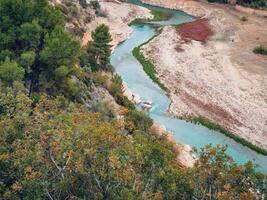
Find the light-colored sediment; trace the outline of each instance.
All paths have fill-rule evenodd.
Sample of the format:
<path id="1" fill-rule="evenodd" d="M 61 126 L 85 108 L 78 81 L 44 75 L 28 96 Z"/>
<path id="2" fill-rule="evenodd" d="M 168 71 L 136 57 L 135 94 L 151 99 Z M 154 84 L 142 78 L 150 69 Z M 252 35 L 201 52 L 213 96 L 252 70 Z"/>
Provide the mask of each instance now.
<path id="1" fill-rule="evenodd" d="M 123 95 L 127 97 L 131 102 L 135 104 L 139 104 L 141 103 L 141 99 L 140 99 L 139 95 L 134 93 L 130 90 L 125 82 L 123 82 L 123 86 L 122 91 L 123 89 Z"/>
<path id="2" fill-rule="evenodd" d="M 149 10 L 145 8 L 130 4 L 126 3 L 120 3 L 101 0 L 100 3 L 102 11 L 106 14 L 106 17 L 97 17 L 91 22 L 85 26 L 86 30 L 86 34 L 85 32 L 82 42 L 82 45 L 86 45 L 91 39 L 91 33 L 97 26 L 101 24 L 105 24 L 109 26 L 111 35 L 112 35 L 112 40 L 111 44 L 113 47 L 113 49 L 121 42 L 125 40 L 129 37 L 132 32 L 132 30 L 128 25 L 133 19 L 138 18 L 151 18 L 152 16 Z"/>
<path id="3" fill-rule="evenodd" d="M 208 21 L 215 34 L 208 41 L 204 43 L 196 41 L 185 42 L 181 39 L 174 27 L 165 27 L 162 33 L 148 44 L 142 48 L 142 52 L 155 66 L 161 80 L 171 91 L 170 96 L 172 103 L 169 111 L 173 114 L 179 116 L 191 115 L 196 116 L 203 116 L 214 122 L 228 129 L 235 134 L 257 145 L 267 149 L 267 57 L 253 53 L 253 49 L 260 44 L 267 46 L 267 19 L 238 11 L 232 7 L 225 5 L 210 4 L 203 2 L 189 1 L 159 0 L 142 0 L 145 2 L 183 10 L 195 16 L 204 16 Z M 247 16 L 248 21 L 243 22 L 239 19 L 243 16 Z M 182 51 L 177 51 L 178 44 Z"/>
<path id="4" fill-rule="evenodd" d="M 196 156 L 192 149 L 189 145 L 178 143 L 176 139 L 174 137 L 173 133 L 166 130 L 167 129 L 163 126 L 158 124 L 154 124 L 151 128 L 151 132 L 157 136 L 158 137 L 165 137 L 170 145 L 172 145 L 172 147 L 175 154 L 176 152 L 176 161 L 180 164 L 185 167 L 193 167 L 195 163 L 196 159 Z"/>

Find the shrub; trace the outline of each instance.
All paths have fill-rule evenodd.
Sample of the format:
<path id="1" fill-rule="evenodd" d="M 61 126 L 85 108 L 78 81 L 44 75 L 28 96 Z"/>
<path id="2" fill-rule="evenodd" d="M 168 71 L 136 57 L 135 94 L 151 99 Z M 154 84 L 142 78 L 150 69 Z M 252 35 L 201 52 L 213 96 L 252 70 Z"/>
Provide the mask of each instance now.
<path id="1" fill-rule="evenodd" d="M 97 10 L 95 9 L 100 9 L 100 5 L 98 1 L 99 0 L 92 0 L 90 3 L 90 4 L 93 8 L 93 9 Z"/>
<path id="2" fill-rule="evenodd" d="M 87 8 L 88 5 L 86 0 L 79 0 L 79 4 L 80 4 L 82 8 Z"/>
<path id="3" fill-rule="evenodd" d="M 228 3 L 228 1 L 226 0 L 208 0 L 208 2 L 213 3 Z"/>
<path id="4" fill-rule="evenodd" d="M 101 72 L 95 71 L 97 72 L 93 72 L 92 76 L 92 80 L 94 84 L 99 85 L 100 85 L 104 86 L 106 82 L 107 78 L 107 77 L 102 75 Z"/>
<path id="5" fill-rule="evenodd" d="M 69 7 L 69 12 L 70 12 L 72 16 L 77 17 L 79 12 L 77 6 L 74 4 Z"/>
<path id="6" fill-rule="evenodd" d="M 257 54 L 267 55 L 267 47 L 265 47 L 261 45 L 257 47 L 252 51 Z"/>
<path id="7" fill-rule="evenodd" d="M 243 16 L 239 19 L 244 22 L 247 21 L 248 21 L 248 17 L 244 16 Z"/>
<path id="8" fill-rule="evenodd" d="M 14 81 L 22 81 L 23 77 L 24 77 L 25 71 L 22 67 L 18 66 L 17 62 L 13 61 L 11 61 L 8 59 L 6 59 L 6 61 L 0 65 L 0 82 L 4 83 L 5 85 L 10 86 L 12 85 Z"/>
<path id="9" fill-rule="evenodd" d="M 141 130 L 147 132 L 149 129 L 153 124 L 153 120 L 145 113 L 141 111 L 136 110 L 132 110 L 128 113 L 127 120 L 132 122 L 134 126 L 135 129 Z"/>
<path id="10" fill-rule="evenodd" d="M 120 76 L 118 75 L 114 75 L 114 77 L 112 79 L 112 83 L 109 88 L 108 87 L 110 93 L 115 99 L 118 104 L 126 107 L 131 110 L 134 110 L 135 108 L 134 104 L 126 97 L 123 95 L 122 84 L 122 80 Z"/>
<path id="11" fill-rule="evenodd" d="M 113 118 L 114 120 L 115 114 L 107 103 L 100 102 L 98 103 L 93 104 L 90 110 L 93 112 L 101 113 L 102 116 L 105 121 L 111 121 Z"/>

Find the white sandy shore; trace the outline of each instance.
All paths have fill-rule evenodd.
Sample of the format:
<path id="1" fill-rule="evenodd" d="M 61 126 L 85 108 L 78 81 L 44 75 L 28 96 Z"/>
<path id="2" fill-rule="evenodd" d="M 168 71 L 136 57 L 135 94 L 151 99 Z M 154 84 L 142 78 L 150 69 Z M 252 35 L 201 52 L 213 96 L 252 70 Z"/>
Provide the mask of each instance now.
<path id="1" fill-rule="evenodd" d="M 182 116 L 188 115 L 203 116 L 214 122 L 219 124 L 236 134 L 259 146 L 267 149 L 267 57 L 254 54 L 252 50 L 260 44 L 267 45 L 267 20 L 246 13 L 242 13 L 231 8 L 220 5 L 211 5 L 207 3 L 191 1 L 182 1 L 166 0 L 162 1 L 158 0 L 143 0 L 146 2 L 168 7 L 181 9 L 194 15 L 206 17 L 215 33 L 215 34 L 208 42 L 204 43 L 194 41 L 186 43 L 180 39 L 173 27 L 166 27 L 161 35 L 154 39 L 142 49 L 145 56 L 151 60 L 155 66 L 159 76 L 163 83 L 170 89 L 172 103 L 170 107 L 170 112 L 175 115 Z M 245 14 L 248 18 L 248 22 L 242 22 L 240 19 Z M 178 44 L 184 51 L 178 52 L 174 49 Z"/>
<path id="2" fill-rule="evenodd" d="M 132 30 L 128 25 L 133 19 L 138 18 L 150 18 L 151 16 L 150 12 L 148 9 L 133 5 L 132 4 L 124 3 L 107 2 L 102 0 L 101 2 L 100 0 L 101 9 L 105 11 L 107 15 L 107 17 L 96 17 L 95 20 L 88 24 L 87 24 L 86 28 L 86 32 L 83 38 L 82 43 L 84 45 L 86 45 L 91 39 L 91 33 L 97 26 L 101 24 L 105 24 L 109 26 L 111 35 L 112 35 L 112 41 L 111 45 L 113 45 L 113 49 L 121 42 L 125 40 L 129 37 L 132 32 Z"/>

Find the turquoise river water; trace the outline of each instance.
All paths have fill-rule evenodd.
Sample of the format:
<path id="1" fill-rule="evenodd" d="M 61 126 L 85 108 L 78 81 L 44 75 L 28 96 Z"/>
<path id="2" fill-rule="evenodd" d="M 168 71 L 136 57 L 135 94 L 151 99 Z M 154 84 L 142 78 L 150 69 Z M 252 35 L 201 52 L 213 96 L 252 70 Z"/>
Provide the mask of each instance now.
<path id="1" fill-rule="evenodd" d="M 126 40 L 115 49 L 111 57 L 111 63 L 114 67 L 117 74 L 119 74 L 132 92 L 139 95 L 142 101 L 153 101 L 153 107 L 149 114 L 152 119 L 157 123 L 165 126 L 167 130 L 173 132 L 175 139 L 179 142 L 189 145 L 198 149 L 208 144 L 216 145 L 219 144 L 228 145 L 227 153 L 232 156 L 235 161 L 239 164 L 242 164 L 249 160 L 254 160 L 255 163 L 259 165 L 258 170 L 264 173 L 267 173 L 267 156 L 262 155 L 240 144 L 220 133 L 210 130 L 205 127 L 171 117 L 167 112 L 169 106 L 171 102 L 164 92 L 149 78 L 143 70 L 142 65 L 132 56 L 132 49 L 147 41 L 155 35 L 156 31 L 153 25 L 146 24 L 146 25 L 132 25 L 133 32 L 129 39 Z M 172 16 L 170 19 L 163 22 L 155 22 L 156 24 L 161 26 L 172 25 L 177 25 L 188 22 L 193 21 L 195 18 L 181 11 L 177 11 L 158 7 L 141 4 L 138 0 L 132 0 L 129 2 L 152 9 L 160 10 L 168 13 Z"/>

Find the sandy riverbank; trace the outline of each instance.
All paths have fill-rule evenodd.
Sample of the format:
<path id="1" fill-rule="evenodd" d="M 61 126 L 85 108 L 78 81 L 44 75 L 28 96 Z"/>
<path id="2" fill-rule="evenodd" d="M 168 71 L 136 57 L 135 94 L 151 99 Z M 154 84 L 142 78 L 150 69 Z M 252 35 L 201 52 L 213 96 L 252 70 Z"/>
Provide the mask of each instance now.
<path id="1" fill-rule="evenodd" d="M 256 55 L 252 51 L 255 47 L 261 44 L 267 46 L 267 19 L 262 18 L 235 10 L 233 7 L 202 2 L 189 1 L 159 0 L 144 0 L 144 2 L 172 8 L 181 9 L 193 15 L 198 16 L 205 17 L 213 31 L 214 35 L 209 38 L 207 42 L 194 41 L 186 42 L 181 38 L 178 31 L 173 27 L 165 27 L 162 34 L 141 49 L 146 57 L 150 59 L 155 66 L 159 76 L 162 81 L 170 90 L 172 103 L 169 110 L 172 114 L 180 116 L 190 115 L 197 116 L 201 115 L 207 118 L 212 122 L 217 123 L 243 138 L 267 150 L 267 57 Z M 248 21 L 243 22 L 239 19 L 243 16 L 247 16 Z M 177 52 L 177 45 L 182 49 Z"/>
<path id="2" fill-rule="evenodd" d="M 148 9 L 137 6 L 131 4 L 114 2 L 110 2 L 102 0 L 101 2 L 100 0 L 101 9 L 105 12 L 107 16 L 105 17 L 96 17 L 93 21 L 86 25 L 86 33 L 85 33 L 82 41 L 82 45 L 86 45 L 91 39 L 91 33 L 97 26 L 101 24 L 105 24 L 109 26 L 111 35 L 112 35 L 112 40 L 111 44 L 114 48 L 121 42 L 125 40 L 129 37 L 132 32 L 132 30 L 128 25 L 133 19 L 138 18 L 148 18 L 152 17 L 149 10 Z"/>
<path id="3" fill-rule="evenodd" d="M 168 142 L 168 143 L 172 145 L 173 150 L 176 154 L 177 155 L 176 158 L 177 163 L 183 167 L 193 167 L 196 161 L 196 156 L 192 149 L 189 145 L 183 144 L 180 143 L 176 141 L 172 132 L 167 131 L 165 127 L 158 124 L 154 124 L 151 128 L 151 132 L 158 137 L 160 137 L 164 136 Z"/>

